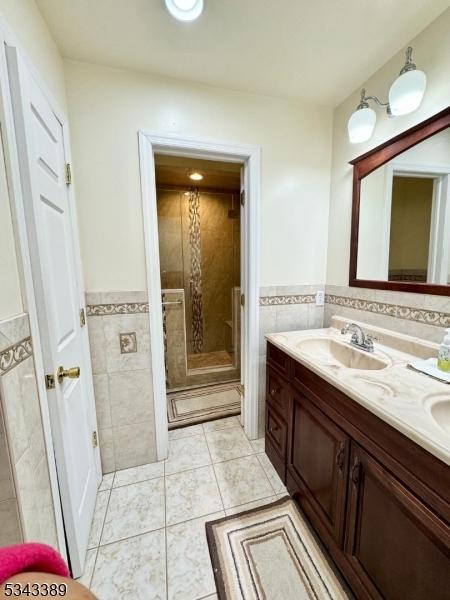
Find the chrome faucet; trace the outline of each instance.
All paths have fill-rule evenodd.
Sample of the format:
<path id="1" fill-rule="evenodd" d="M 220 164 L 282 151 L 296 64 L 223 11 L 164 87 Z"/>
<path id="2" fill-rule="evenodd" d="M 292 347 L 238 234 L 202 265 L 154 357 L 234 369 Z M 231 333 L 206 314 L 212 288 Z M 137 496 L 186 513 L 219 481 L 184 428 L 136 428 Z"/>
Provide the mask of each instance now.
<path id="1" fill-rule="evenodd" d="M 365 335 L 361 327 L 354 323 L 344 325 L 346 326 L 341 329 L 341 334 L 344 335 L 349 332 L 352 332 L 350 343 L 358 348 L 367 352 L 374 352 L 374 346 L 373 342 L 377 339 L 369 335 Z"/>

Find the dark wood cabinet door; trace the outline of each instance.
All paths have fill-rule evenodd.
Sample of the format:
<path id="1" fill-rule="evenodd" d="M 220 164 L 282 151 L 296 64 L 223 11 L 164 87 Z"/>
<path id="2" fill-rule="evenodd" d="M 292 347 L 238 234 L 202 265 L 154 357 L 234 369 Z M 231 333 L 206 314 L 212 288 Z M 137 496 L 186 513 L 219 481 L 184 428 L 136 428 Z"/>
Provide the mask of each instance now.
<path id="1" fill-rule="evenodd" d="M 450 531 L 448 525 L 444 523 L 405 487 L 368 454 L 355 444 L 352 444 L 350 463 L 348 505 L 345 551 L 355 573 L 366 588 L 370 597 L 394 600 L 448 600 L 450 596 Z"/>
<path id="2" fill-rule="evenodd" d="M 298 499 L 313 522 L 319 517 L 322 524 L 339 544 L 343 541 L 348 464 L 349 438 L 345 433 L 300 393 L 295 392 L 292 397 L 292 438 L 288 462 L 289 473 L 295 478 L 299 490 Z"/>
<path id="3" fill-rule="evenodd" d="M 266 421 L 265 444 L 265 451 L 284 484 L 286 481 L 286 463 L 287 441 L 288 427 L 286 422 L 279 415 L 268 400 L 266 403 Z"/>

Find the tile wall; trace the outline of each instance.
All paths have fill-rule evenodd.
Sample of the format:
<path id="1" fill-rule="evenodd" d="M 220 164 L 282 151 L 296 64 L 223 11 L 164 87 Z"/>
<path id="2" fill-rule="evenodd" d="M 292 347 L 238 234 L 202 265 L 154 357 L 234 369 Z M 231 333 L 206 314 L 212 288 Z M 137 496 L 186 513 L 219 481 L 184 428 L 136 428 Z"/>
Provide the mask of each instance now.
<path id="1" fill-rule="evenodd" d="M 25 313 L 11 319 L 0 322 L 0 389 L 2 422 L 0 426 L 0 476 L 2 483 L 0 490 L 0 545 L 16 541 L 40 541 L 58 547 L 56 528 L 52 496 L 33 357 L 33 352 L 28 317 Z"/>
<path id="2" fill-rule="evenodd" d="M 103 473 L 150 463 L 156 460 L 155 431 L 148 312 L 148 297 L 146 291 L 125 291 L 119 292 L 86 293 L 86 298 L 89 334 L 102 464 Z"/>
<path id="3" fill-rule="evenodd" d="M 450 327 L 450 297 L 442 296 L 408 293 L 341 286 L 327 285 L 324 324 L 328 327 L 333 315 L 342 316 L 424 339 L 434 342 L 440 343 L 444 335 L 444 328 Z"/>

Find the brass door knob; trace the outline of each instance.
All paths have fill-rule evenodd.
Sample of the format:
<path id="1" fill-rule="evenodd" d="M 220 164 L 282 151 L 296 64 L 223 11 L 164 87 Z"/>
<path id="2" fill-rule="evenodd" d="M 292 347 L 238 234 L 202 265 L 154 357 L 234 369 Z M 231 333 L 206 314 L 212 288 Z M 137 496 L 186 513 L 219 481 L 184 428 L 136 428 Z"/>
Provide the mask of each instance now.
<path id="1" fill-rule="evenodd" d="M 57 371 L 57 378 L 59 383 L 61 383 L 64 378 L 66 378 L 75 379 L 80 377 L 80 367 L 73 367 L 68 369 L 64 369 L 61 365 Z"/>

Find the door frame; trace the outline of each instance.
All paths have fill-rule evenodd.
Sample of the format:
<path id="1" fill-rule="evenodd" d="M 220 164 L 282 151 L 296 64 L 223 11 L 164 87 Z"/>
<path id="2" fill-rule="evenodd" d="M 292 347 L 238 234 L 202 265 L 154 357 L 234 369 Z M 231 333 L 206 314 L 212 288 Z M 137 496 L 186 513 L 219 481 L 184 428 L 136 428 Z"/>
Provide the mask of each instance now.
<path id="1" fill-rule="evenodd" d="M 152 361 L 154 408 L 157 456 L 160 461 L 168 456 L 168 428 L 162 314 L 156 190 L 154 163 L 154 153 L 182 156 L 201 159 L 241 163 L 245 165 L 245 239 L 240 241 L 244 255 L 245 273 L 242 273 L 244 285 L 242 290 L 245 296 L 244 319 L 245 358 L 242 379 L 244 383 L 244 429 L 249 439 L 256 439 L 258 435 L 258 378 L 259 356 L 259 231 L 261 152 L 260 147 L 213 140 L 205 138 L 179 136 L 171 134 L 160 134 L 145 130 L 139 130 L 138 137 L 142 203 L 149 306 L 150 344 Z"/>
<path id="2" fill-rule="evenodd" d="M 2 45 L 0 53 L 0 120 L 2 124 L 5 162 L 18 262 L 24 311 L 28 313 L 31 335 L 33 342 L 33 356 L 49 473 L 53 507 L 55 518 L 59 550 L 65 559 L 69 559 L 66 538 L 68 534 L 65 528 L 61 499 L 61 489 L 57 474 L 55 436 L 53 429 L 55 425 L 54 411 L 48 397 L 45 385 L 45 370 L 44 363 L 45 341 L 40 329 L 37 310 L 38 292 L 33 279 L 33 268 L 31 259 L 32 241 L 28 233 L 25 204 L 22 188 L 19 154 L 16 138 L 13 111 L 13 100 L 6 59 L 6 46 L 13 47 L 37 83 L 50 107 L 61 124 L 63 129 L 64 151 L 66 162 L 71 163 L 70 142 L 67 116 L 58 103 L 23 48 L 14 32 L 0 14 L 0 40 Z M 85 301 L 82 283 L 83 279 L 75 203 L 74 185 L 69 185 L 68 189 L 73 239 L 75 247 L 76 271 L 80 308 L 85 308 Z M 83 365 L 91 383 L 88 387 L 92 400 L 90 404 L 92 424 L 96 424 L 96 416 L 89 342 L 86 331 L 83 337 Z M 99 482 L 101 479 L 101 466 L 99 452 L 96 452 L 96 463 Z"/>

